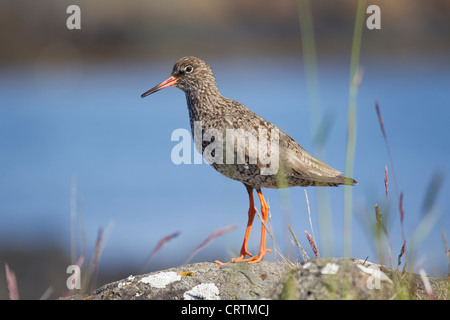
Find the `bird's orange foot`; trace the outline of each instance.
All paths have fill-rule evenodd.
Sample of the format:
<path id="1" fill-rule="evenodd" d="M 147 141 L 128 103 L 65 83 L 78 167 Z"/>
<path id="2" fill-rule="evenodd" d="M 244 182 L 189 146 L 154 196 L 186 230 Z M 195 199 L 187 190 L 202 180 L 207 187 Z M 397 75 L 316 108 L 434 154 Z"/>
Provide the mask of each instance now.
<path id="1" fill-rule="evenodd" d="M 258 255 L 252 257 L 245 260 L 247 262 L 250 264 L 259 263 L 264 257 L 267 251 L 268 252 L 273 252 L 269 249 L 265 249 L 264 251 L 260 251 Z"/>
<path id="2" fill-rule="evenodd" d="M 224 265 L 233 263 L 246 262 L 245 256 L 247 255 L 251 257 L 252 257 L 252 254 L 246 251 L 242 252 L 241 252 L 240 256 L 236 258 L 232 258 L 231 261 L 224 263 L 217 260 L 214 262 L 219 265 Z"/>
<path id="3" fill-rule="evenodd" d="M 269 249 L 265 249 L 265 250 L 260 252 L 258 255 L 254 256 L 253 257 L 250 253 L 246 252 L 246 256 L 247 255 L 251 256 L 249 258 L 245 258 L 245 255 L 241 254 L 238 258 L 232 258 L 231 261 L 224 263 L 217 260 L 214 262 L 219 265 L 224 265 L 233 263 L 237 263 L 246 262 L 250 264 L 252 264 L 260 262 L 264 257 L 267 251 L 268 252 L 273 252 Z"/>

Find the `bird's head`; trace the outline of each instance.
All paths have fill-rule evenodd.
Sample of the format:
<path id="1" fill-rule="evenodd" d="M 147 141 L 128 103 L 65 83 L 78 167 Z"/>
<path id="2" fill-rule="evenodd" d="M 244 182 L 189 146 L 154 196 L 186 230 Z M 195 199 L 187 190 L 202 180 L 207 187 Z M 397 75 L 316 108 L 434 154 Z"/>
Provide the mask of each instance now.
<path id="1" fill-rule="evenodd" d="M 195 57 L 190 56 L 179 59 L 174 66 L 170 77 L 141 95 L 142 98 L 147 96 L 155 92 L 170 86 L 174 86 L 188 93 L 197 91 L 201 89 L 213 89 L 218 90 L 212 69 L 205 61 Z"/>

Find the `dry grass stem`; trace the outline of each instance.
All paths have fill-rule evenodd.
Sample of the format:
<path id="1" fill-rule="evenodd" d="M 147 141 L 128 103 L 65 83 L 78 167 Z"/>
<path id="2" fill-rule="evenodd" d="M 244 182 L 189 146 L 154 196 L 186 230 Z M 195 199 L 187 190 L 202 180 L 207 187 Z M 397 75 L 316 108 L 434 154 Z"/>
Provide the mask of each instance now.
<path id="1" fill-rule="evenodd" d="M 386 198 L 386 202 L 388 199 L 388 192 L 389 188 L 388 171 L 387 166 L 385 166 L 385 175 L 384 180 L 385 184 Z"/>
<path id="2" fill-rule="evenodd" d="M 424 269 L 422 268 L 419 269 L 419 274 L 424 285 L 424 287 L 429 299 L 433 300 L 435 299 L 432 288 L 431 284 Z"/>
<path id="3" fill-rule="evenodd" d="M 309 260 L 309 257 L 305 250 L 300 244 L 297 237 L 296 236 L 293 230 L 289 224 L 288 227 L 292 236 L 293 236 L 295 243 L 303 259 L 303 262 L 305 262 Z"/>
<path id="4" fill-rule="evenodd" d="M 398 268 L 401 264 L 401 259 L 405 251 L 406 245 L 406 241 L 404 241 L 399 255 L 398 257 L 398 261 L 397 270 Z"/>
<path id="5" fill-rule="evenodd" d="M 386 165 L 385 168 L 385 174 L 384 178 L 386 197 L 386 222 L 385 233 L 387 238 L 388 244 L 388 251 L 390 267 L 392 267 L 391 243 L 390 239 L 389 230 L 389 209 L 388 211 L 389 204 L 388 200 L 389 188 L 388 169 Z"/>
<path id="6" fill-rule="evenodd" d="M 308 232 L 305 229 L 305 233 L 308 240 L 314 253 L 315 253 L 316 257 L 320 257 L 320 255 L 316 245 L 314 241 Z"/>
<path id="7" fill-rule="evenodd" d="M 376 220 L 377 232 L 381 231 L 382 228 L 381 213 L 380 209 L 377 203 L 375 206 Z"/>
<path id="8" fill-rule="evenodd" d="M 214 231 L 199 245 L 192 251 L 182 263 L 182 264 L 186 264 L 201 250 L 213 240 L 218 237 L 236 228 L 237 227 L 236 225 L 232 225 L 232 226 L 225 227 Z"/>
<path id="9" fill-rule="evenodd" d="M 404 225 L 403 223 L 404 219 L 404 215 L 405 213 L 403 207 L 403 192 L 400 193 L 399 205 L 400 217 L 401 227 L 402 239 L 405 244 L 406 242 L 406 240 L 404 230 Z"/>
<path id="10" fill-rule="evenodd" d="M 442 234 L 444 246 L 445 252 L 448 258 L 450 259 L 450 249 L 448 249 L 447 239 L 445 231 L 443 231 Z"/>
<path id="11" fill-rule="evenodd" d="M 180 233 L 181 232 L 176 232 L 174 233 L 173 233 L 163 237 L 158 243 L 152 251 L 148 256 L 144 263 L 139 272 L 140 274 L 144 272 L 147 268 L 151 260 L 155 254 L 171 240 L 177 237 Z"/>
<path id="12" fill-rule="evenodd" d="M 445 231 L 443 231 L 442 234 L 444 245 L 444 247 L 445 253 L 448 259 L 448 263 L 449 273 L 448 273 L 450 276 L 450 249 L 448 248 L 447 239 Z"/>
<path id="13" fill-rule="evenodd" d="M 5 265 L 6 279 L 9 295 L 10 300 L 19 300 L 19 292 L 16 277 L 14 272 L 10 269 L 8 264 L 6 262 Z"/>
<path id="14" fill-rule="evenodd" d="M 273 242 L 274 248 L 274 252 L 280 256 L 284 262 L 288 264 L 289 265 L 293 266 L 294 264 L 287 259 L 282 253 L 279 249 L 276 242 L 272 232 L 271 230 L 264 221 L 262 216 L 259 211 L 255 208 L 258 218 L 271 238 Z M 269 205 L 268 221 L 270 221 L 271 220 L 270 207 Z"/>
<path id="15" fill-rule="evenodd" d="M 376 110 L 379 121 L 380 126 L 383 136 L 388 154 L 389 160 L 391 166 L 394 179 L 394 184 L 397 197 L 398 199 L 399 191 L 398 186 L 395 169 L 394 170 L 394 165 L 391 151 L 388 139 L 385 128 L 383 119 L 378 101 L 376 101 Z"/>
<path id="16" fill-rule="evenodd" d="M 313 239 L 316 244 L 316 241 L 313 229 L 311 218 L 310 208 L 308 196 L 306 189 L 304 189 L 305 195 L 307 206 L 309 221 L 312 234 Z"/>

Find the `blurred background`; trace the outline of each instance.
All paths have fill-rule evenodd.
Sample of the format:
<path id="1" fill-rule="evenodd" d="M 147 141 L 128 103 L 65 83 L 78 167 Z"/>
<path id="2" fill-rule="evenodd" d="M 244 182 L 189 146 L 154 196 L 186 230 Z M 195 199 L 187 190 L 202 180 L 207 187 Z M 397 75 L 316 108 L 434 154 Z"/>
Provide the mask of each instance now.
<path id="1" fill-rule="evenodd" d="M 17 277 L 20 299 L 57 298 L 66 292 L 67 266 L 85 257 L 82 279 L 90 269 L 94 287 L 138 273 L 162 238 L 179 231 L 148 262 L 145 272 L 179 265 L 213 232 L 234 224 L 238 227 L 209 242 L 190 262 L 228 260 L 239 253 L 247 220 L 248 198 L 244 186 L 215 172 L 209 165 L 176 165 L 171 162 L 172 132 L 179 128 L 190 128 L 184 93 L 171 87 L 142 100 L 139 95 L 168 77 L 175 61 L 190 54 L 204 59 L 213 67 L 221 94 L 241 102 L 292 136 L 315 156 L 317 130 L 325 128 L 321 159 L 340 171 L 345 171 L 346 159 L 351 51 L 357 0 L 315 0 L 311 5 L 317 64 L 317 88 L 314 100 L 307 88 L 311 80 L 305 72 L 299 5 L 295 0 L 189 1 L 123 1 L 0 0 L 0 299 L 8 299 L 4 268 L 6 262 Z M 429 275 L 442 276 L 450 272 L 444 237 L 450 237 L 449 196 L 450 129 L 448 125 L 450 101 L 450 2 L 446 0 L 379 0 L 366 2 L 381 7 L 381 30 L 369 30 L 364 26 L 359 64 L 362 77 L 357 96 L 357 133 L 353 176 L 360 184 L 352 189 L 351 257 L 390 265 L 384 236 L 379 247 L 374 236 L 375 204 L 379 205 L 390 236 L 392 267 L 396 267 L 405 234 L 407 251 L 399 268 L 407 261 L 413 272 L 422 267 Z M 314 257 L 303 231 L 311 231 L 303 188 L 284 190 L 263 190 L 271 211 L 271 224 L 277 245 L 291 261 L 301 261 L 286 225 L 290 224 L 309 256 Z M 326 189 L 320 198 L 314 188 L 307 189 L 314 232 L 322 256 L 344 256 L 344 187 Z M 81 8 L 81 30 L 68 30 L 66 7 L 74 4 Z M 392 154 L 393 167 L 382 135 L 374 102 L 378 100 Z M 257 253 L 261 227 L 256 219 L 248 251 Z M 404 221 L 400 223 L 399 196 L 403 192 Z M 388 200 L 385 188 L 385 166 L 389 175 Z M 321 221 L 317 207 L 326 208 L 327 213 Z M 281 260 L 275 254 L 267 254 L 266 260 Z"/>

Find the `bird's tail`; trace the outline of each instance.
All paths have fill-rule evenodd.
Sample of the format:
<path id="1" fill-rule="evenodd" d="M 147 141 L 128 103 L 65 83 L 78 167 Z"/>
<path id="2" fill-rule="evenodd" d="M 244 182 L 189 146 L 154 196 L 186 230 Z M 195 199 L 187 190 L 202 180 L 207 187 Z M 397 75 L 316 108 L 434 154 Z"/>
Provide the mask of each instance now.
<path id="1" fill-rule="evenodd" d="M 351 186 L 360 184 L 357 181 L 352 178 L 344 176 L 345 175 L 337 175 L 339 176 L 332 177 L 328 177 L 321 179 L 317 179 L 317 178 L 313 181 L 313 185 L 316 186 L 328 186 L 351 185 Z"/>

